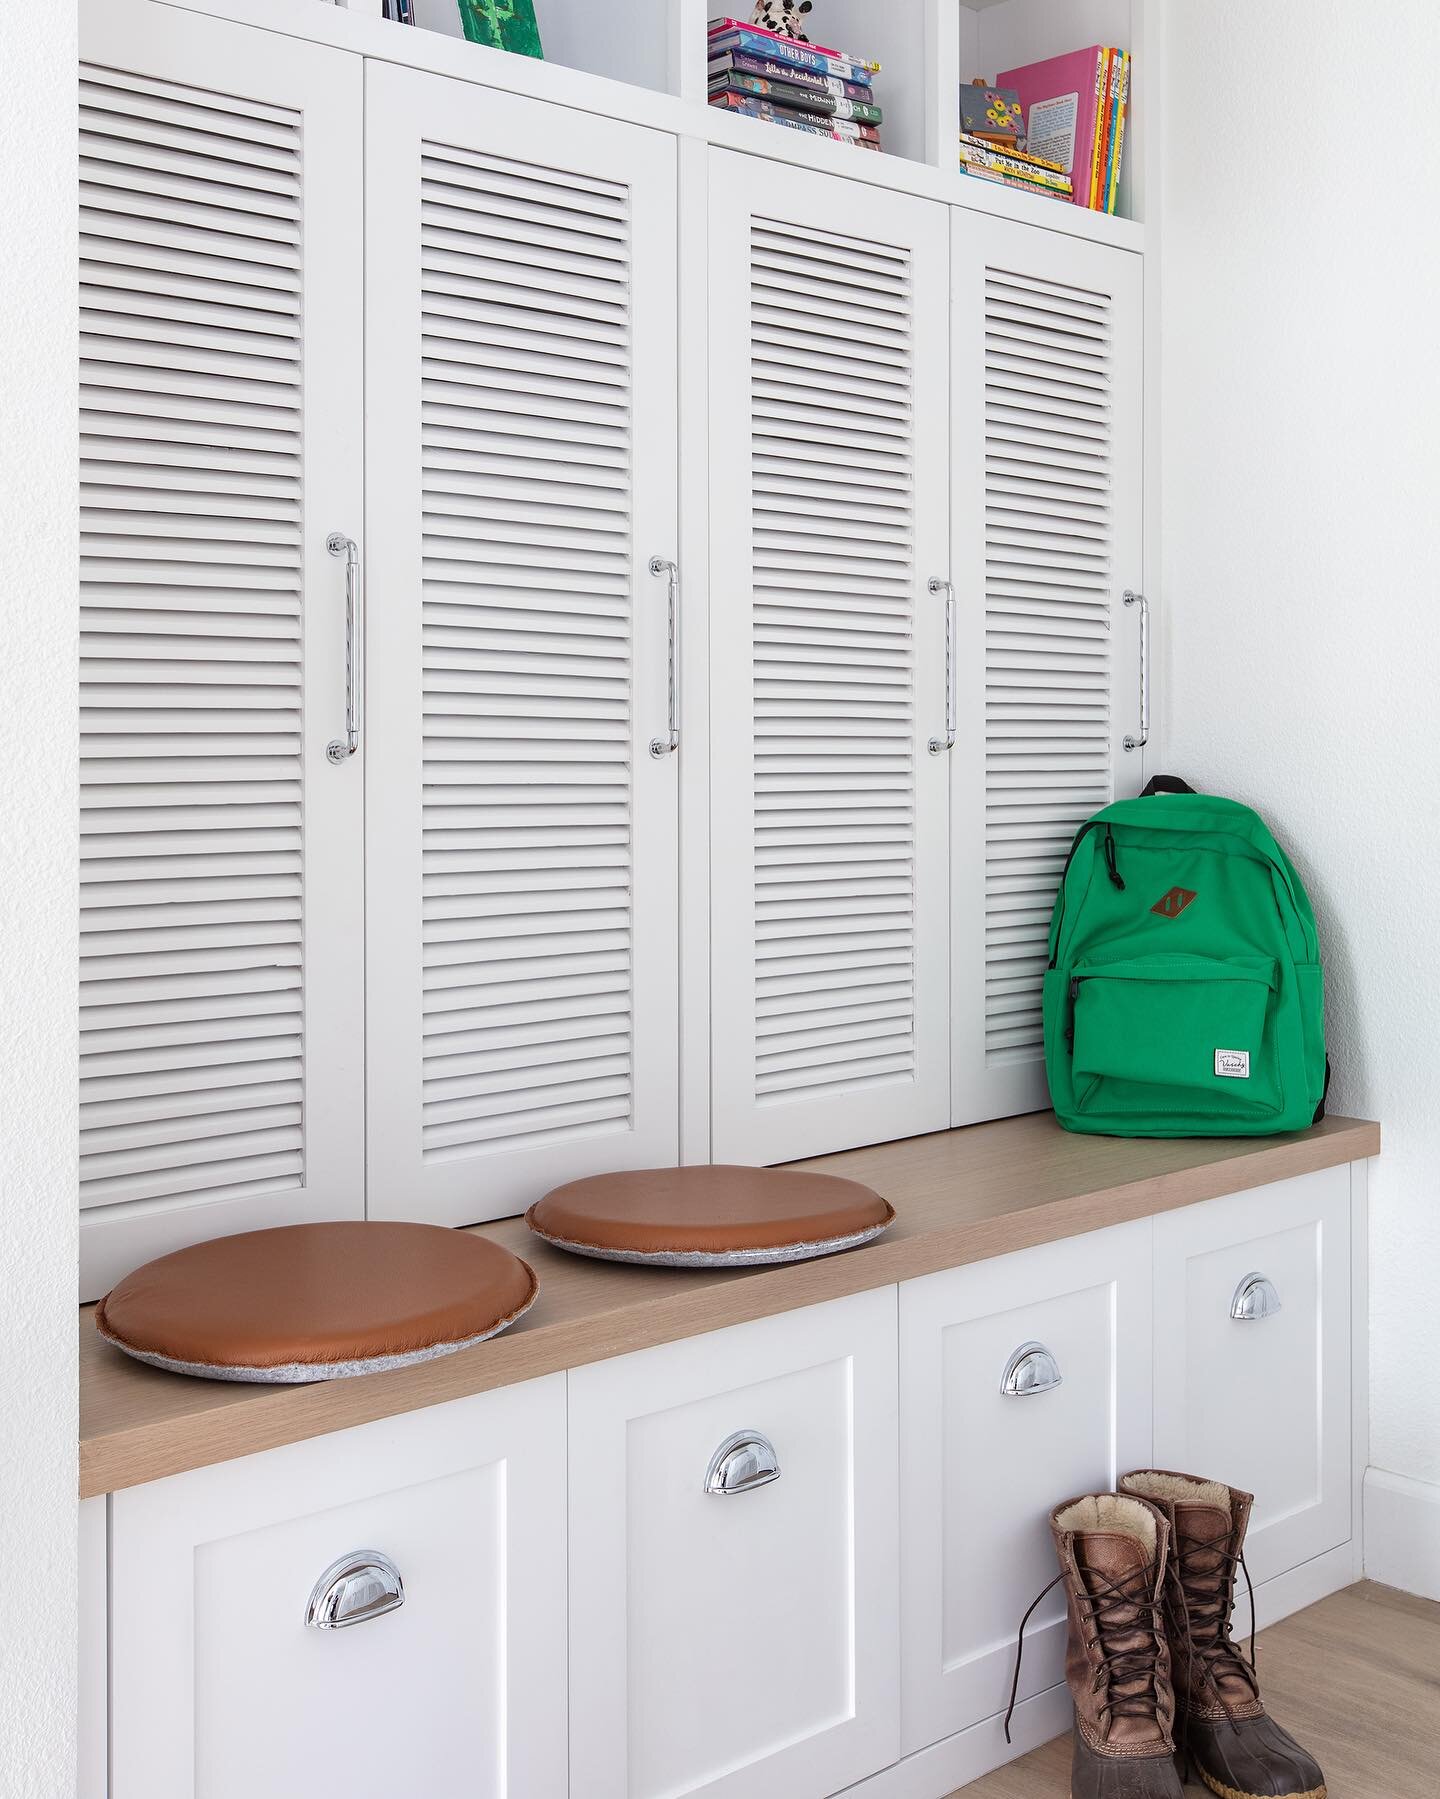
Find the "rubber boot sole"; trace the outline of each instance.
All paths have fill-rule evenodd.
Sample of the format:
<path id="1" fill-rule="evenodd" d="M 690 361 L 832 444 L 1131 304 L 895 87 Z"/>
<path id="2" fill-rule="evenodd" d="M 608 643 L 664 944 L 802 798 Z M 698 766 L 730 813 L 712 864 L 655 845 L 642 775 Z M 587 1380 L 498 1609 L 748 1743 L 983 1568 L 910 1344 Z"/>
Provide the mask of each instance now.
<path id="1" fill-rule="evenodd" d="M 1196 1772 L 1205 1786 L 1222 1799 L 1270 1799 L 1270 1796 L 1258 1795 L 1243 1792 L 1215 1779 L 1202 1768 L 1196 1768 Z M 1327 1787 L 1323 1785 L 1317 1788 L 1282 1796 L 1282 1799 L 1327 1799 Z"/>

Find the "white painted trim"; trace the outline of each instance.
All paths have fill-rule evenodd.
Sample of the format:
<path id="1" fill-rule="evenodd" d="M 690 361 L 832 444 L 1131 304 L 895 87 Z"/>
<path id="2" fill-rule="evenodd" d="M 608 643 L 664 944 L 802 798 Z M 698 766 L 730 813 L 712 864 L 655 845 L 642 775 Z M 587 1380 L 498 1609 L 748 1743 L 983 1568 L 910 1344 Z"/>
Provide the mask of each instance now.
<path id="1" fill-rule="evenodd" d="M 109 1716 L 108 1496 L 101 1495 L 79 1502 L 79 1637 L 77 1719 L 78 1757 L 76 1799 L 106 1799 L 108 1792 L 108 1750 Z"/>
<path id="2" fill-rule="evenodd" d="M 1354 1583 L 1354 1545 L 1353 1539 L 1278 1575 L 1255 1588 L 1256 1619 L 1257 1629 L 1264 1630 L 1279 1621 Z M 1241 1641 L 1249 1634 L 1249 1601 L 1242 1588 L 1238 1593 L 1233 1614 L 1234 1635 Z"/>
<path id="3" fill-rule="evenodd" d="M 1440 1485 L 1370 1467 L 1364 1478 L 1364 1571 L 1368 1578 L 1432 1600 L 1440 1600 Z"/>
<path id="4" fill-rule="evenodd" d="M 837 1795 L 834 1799 L 942 1799 L 956 1789 L 1025 1754 L 1071 1729 L 1072 1705 L 1068 1688 L 1062 1683 L 1018 1705 L 1012 1723 L 1012 1743 L 1005 1744 L 1002 1714 L 992 1717 L 900 1761 Z"/>
<path id="5" fill-rule="evenodd" d="M 1351 1510 L 1352 1581 L 1361 1579 L 1365 1572 L 1364 1482 L 1370 1459 L 1369 1400 L 1369 1217 L 1368 1184 L 1370 1161 L 1351 1163 L 1351 1349 L 1350 1394 L 1352 1429 L 1351 1462 L 1352 1497 Z"/>

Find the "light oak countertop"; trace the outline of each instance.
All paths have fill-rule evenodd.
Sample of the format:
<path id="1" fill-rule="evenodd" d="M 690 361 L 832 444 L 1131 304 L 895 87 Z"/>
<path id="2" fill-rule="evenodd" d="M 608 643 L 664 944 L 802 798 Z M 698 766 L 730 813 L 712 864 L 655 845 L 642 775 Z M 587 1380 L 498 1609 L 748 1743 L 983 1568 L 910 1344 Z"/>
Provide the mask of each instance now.
<path id="1" fill-rule="evenodd" d="M 810 1262 L 734 1271 L 690 1271 L 637 1267 L 571 1257 L 536 1239 L 519 1218 L 472 1228 L 522 1254 L 540 1276 L 540 1298 L 509 1333 L 467 1351 L 382 1374 L 292 1387 L 229 1384 L 172 1375 L 129 1359 L 98 1337 L 91 1307 L 80 1308 L 80 1493 L 88 1497 L 557 1371 L 1371 1157 L 1380 1147 L 1380 1125 L 1336 1116 L 1297 1136 L 1234 1140 L 1127 1140 L 1066 1134 L 1047 1112 L 860 1149 L 795 1164 L 860 1180 L 888 1197 L 899 1215 L 887 1235 L 862 1248 Z"/>

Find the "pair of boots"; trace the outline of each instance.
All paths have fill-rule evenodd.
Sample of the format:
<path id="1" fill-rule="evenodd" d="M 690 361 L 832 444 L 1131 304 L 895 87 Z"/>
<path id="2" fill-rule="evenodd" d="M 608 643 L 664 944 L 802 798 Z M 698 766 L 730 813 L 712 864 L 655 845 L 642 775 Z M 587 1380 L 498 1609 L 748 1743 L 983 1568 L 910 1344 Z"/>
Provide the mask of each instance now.
<path id="1" fill-rule="evenodd" d="M 1254 1668 L 1253 1594 L 1250 1660 L 1231 1639 L 1231 1609 L 1253 1497 L 1221 1483 L 1148 1469 L 1124 1476 L 1116 1493 L 1081 1496 L 1055 1508 L 1050 1521 L 1066 1596 L 1068 1617 L 1066 1672 L 1075 1707 L 1071 1799 L 1185 1799 L 1176 1759 L 1177 1737 L 1187 1764 L 1220 1799 L 1326 1799 L 1324 1776 L 1313 1758 L 1265 1713 Z"/>

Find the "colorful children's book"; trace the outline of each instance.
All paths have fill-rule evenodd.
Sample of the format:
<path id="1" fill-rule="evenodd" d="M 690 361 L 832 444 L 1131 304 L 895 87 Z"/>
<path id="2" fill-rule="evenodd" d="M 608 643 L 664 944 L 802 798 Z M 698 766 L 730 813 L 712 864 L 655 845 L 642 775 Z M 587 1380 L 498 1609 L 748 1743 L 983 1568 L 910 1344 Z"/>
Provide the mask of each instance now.
<path id="1" fill-rule="evenodd" d="M 1100 181 L 1097 136 L 1103 136 L 1103 107 L 1108 77 L 1107 52 L 1099 45 L 998 74 L 996 87 L 1017 92 L 1026 122 L 1026 150 L 1061 165 L 1072 178 L 1075 204 L 1086 205 Z"/>
<path id="2" fill-rule="evenodd" d="M 1125 130 L 1129 107 L 1129 91 L 1133 60 L 1127 51 L 1121 59 L 1121 67 L 1116 87 L 1115 113 L 1112 127 L 1109 163 L 1109 179 L 1103 209 L 1112 216 L 1117 212 L 1119 183 L 1122 170 Z"/>
<path id="3" fill-rule="evenodd" d="M 962 140 L 959 153 L 961 163 L 968 169 L 986 169 L 1022 179 L 1068 198 L 1072 196 L 1072 184 L 1070 177 L 1029 162 L 1022 158 L 994 150 L 971 141 Z"/>
<path id="4" fill-rule="evenodd" d="M 802 111 L 849 121 L 879 124 L 883 117 L 882 109 L 872 102 L 859 102 L 780 81 L 745 74 L 728 73 L 711 77 L 707 88 L 710 94 L 733 92 L 754 95 Z"/>
<path id="5" fill-rule="evenodd" d="M 963 172 L 968 176 L 1057 200 L 1069 201 L 1070 195 L 1066 192 L 1042 186 L 1028 179 L 975 165 L 962 165 Z"/>
<path id="6" fill-rule="evenodd" d="M 834 121 L 786 108 L 776 107 L 773 102 L 739 94 L 725 93 L 712 96 L 710 104 L 727 110 L 867 149 L 878 151 L 880 146 L 878 133 L 873 126 Z"/>
<path id="7" fill-rule="evenodd" d="M 1018 95 L 1012 90 L 982 87 L 971 84 L 960 88 L 960 132 L 991 139 L 1009 139 L 1012 143 L 1024 137 L 1024 118 Z"/>
<path id="8" fill-rule="evenodd" d="M 712 40 L 719 34 L 735 31 L 750 32 L 769 39 L 779 45 L 813 52 L 819 56 L 852 62 L 872 72 L 880 73 L 881 63 L 852 56 L 849 52 L 796 39 L 746 20 L 725 17 L 707 21 L 707 34 Z"/>
<path id="9" fill-rule="evenodd" d="M 1085 204 L 1091 209 L 1099 209 L 1106 178 L 1109 135 L 1113 100 L 1112 86 L 1119 53 L 1107 48 L 1103 50 L 1104 70 L 1088 186 L 1086 190 Z"/>
<path id="10" fill-rule="evenodd" d="M 533 0 L 411 0 L 414 22 L 417 26 L 491 47 L 539 58 L 543 55 Z"/>
<path id="11" fill-rule="evenodd" d="M 872 73 L 878 72 L 878 65 L 837 57 L 775 34 L 765 33 L 758 28 L 741 27 L 710 35 L 708 44 L 710 56 L 728 52 L 742 52 L 769 56 L 798 68 L 869 86 Z"/>
<path id="12" fill-rule="evenodd" d="M 1036 156 L 1027 149 L 1006 149 L 1001 152 L 992 141 L 973 134 L 962 133 L 959 140 L 962 147 L 969 146 L 1003 155 L 1008 159 L 1020 162 L 1028 169 L 1033 168 L 1052 174 L 1062 175 L 1066 174 L 1059 163 Z"/>
<path id="13" fill-rule="evenodd" d="M 868 83 L 847 82 L 768 57 L 737 52 L 710 57 L 707 72 L 712 80 L 718 75 L 731 73 L 742 74 L 780 81 L 818 93 L 865 102 L 871 101 L 872 90 Z"/>

